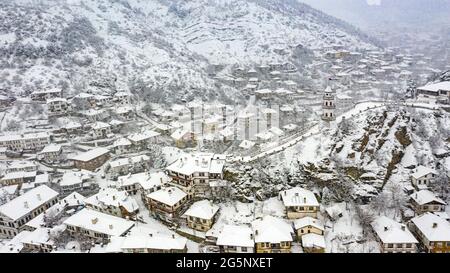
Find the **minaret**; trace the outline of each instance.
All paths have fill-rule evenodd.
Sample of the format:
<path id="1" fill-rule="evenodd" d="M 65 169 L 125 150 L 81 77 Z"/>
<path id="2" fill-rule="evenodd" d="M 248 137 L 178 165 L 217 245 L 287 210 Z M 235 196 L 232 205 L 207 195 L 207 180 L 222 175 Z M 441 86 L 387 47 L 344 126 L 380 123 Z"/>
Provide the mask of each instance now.
<path id="1" fill-rule="evenodd" d="M 335 93 L 331 88 L 329 85 L 324 92 L 322 108 L 322 120 L 327 121 L 333 121 L 336 119 L 335 114 L 335 110 L 336 106 L 335 101 Z"/>

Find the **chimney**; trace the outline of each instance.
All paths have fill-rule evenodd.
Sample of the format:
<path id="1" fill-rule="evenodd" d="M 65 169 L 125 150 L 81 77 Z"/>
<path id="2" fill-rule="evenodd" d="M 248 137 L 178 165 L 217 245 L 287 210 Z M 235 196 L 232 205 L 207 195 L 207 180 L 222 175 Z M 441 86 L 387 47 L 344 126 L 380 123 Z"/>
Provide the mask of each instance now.
<path id="1" fill-rule="evenodd" d="M 384 228 L 384 231 L 388 231 L 388 227 L 386 225 Z"/>
<path id="2" fill-rule="evenodd" d="M 98 218 L 94 218 L 91 220 L 92 224 L 96 224 L 98 222 Z"/>
<path id="3" fill-rule="evenodd" d="M 255 230 L 255 235 L 258 235 L 258 230 Z"/>
<path id="4" fill-rule="evenodd" d="M 114 194 L 113 196 L 113 200 L 116 200 L 116 196 Z"/>
<path id="5" fill-rule="evenodd" d="M 401 225 L 401 230 L 403 231 L 407 230 L 406 229 L 405 225 Z"/>
<path id="6" fill-rule="evenodd" d="M 303 198 L 303 203 L 306 203 L 306 197 Z"/>
<path id="7" fill-rule="evenodd" d="M 298 198 L 299 194 L 298 191 L 297 193 L 296 191 L 295 196 L 297 196 Z"/>
<path id="8" fill-rule="evenodd" d="M 163 184 L 163 179 L 164 178 L 160 177 L 160 183 Z"/>
<path id="9" fill-rule="evenodd" d="M 111 223 L 109 226 L 109 229 L 113 230 L 111 229 L 113 229 L 113 225 Z"/>
<path id="10" fill-rule="evenodd" d="M 250 234 L 250 239 L 253 240 L 253 236 L 254 238 L 253 234 Z"/>
<path id="11" fill-rule="evenodd" d="M 24 207 L 27 208 L 29 208 L 28 202 L 26 200 L 24 203 Z"/>
<path id="12" fill-rule="evenodd" d="M 435 228 L 437 228 L 438 224 L 437 223 L 433 223 L 432 227 Z"/>
<path id="13" fill-rule="evenodd" d="M 175 239 L 175 234 L 172 234 L 172 238 Z"/>

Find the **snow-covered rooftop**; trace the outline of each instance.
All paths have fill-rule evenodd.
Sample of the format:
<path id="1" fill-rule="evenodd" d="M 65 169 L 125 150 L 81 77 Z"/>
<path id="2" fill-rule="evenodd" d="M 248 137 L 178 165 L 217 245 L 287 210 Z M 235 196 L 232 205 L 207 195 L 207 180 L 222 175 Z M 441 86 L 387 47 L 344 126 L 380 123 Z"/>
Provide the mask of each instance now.
<path id="1" fill-rule="evenodd" d="M 286 207 L 295 206 L 319 206 L 319 204 L 313 192 L 299 187 L 296 187 L 291 189 L 280 192 L 280 195 L 284 204 Z"/>
<path id="2" fill-rule="evenodd" d="M 112 236 L 121 236 L 134 226 L 134 222 L 118 217 L 107 214 L 102 213 L 97 211 L 86 208 L 73 215 L 64 221 L 64 224 L 82 228 Z"/>
<path id="3" fill-rule="evenodd" d="M 437 241 L 450 242 L 450 223 L 444 219 L 434 214 L 430 213 L 426 213 L 422 215 L 412 218 L 411 220 L 415 225 L 429 241 Z"/>
<path id="4" fill-rule="evenodd" d="M 176 204 L 188 195 L 180 189 L 176 187 L 167 187 L 149 194 L 148 197 L 161 203 L 165 204 L 169 206 L 172 206 Z"/>
<path id="5" fill-rule="evenodd" d="M 397 222 L 385 216 L 380 216 L 375 219 L 371 224 L 373 229 L 377 235 L 383 243 L 419 243 L 409 230 L 406 225 Z"/>
<path id="6" fill-rule="evenodd" d="M 427 85 L 420 87 L 416 88 L 419 90 L 429 91 L 434 92 L 438 92 L 439 90 L 450 91 L 450 81 L 445 81 L 441 82 Z"/>
<path id="7" fill-rule="evenodd" d="M 72 160 L 74 160 L 86 162 L 99 157 L 101 156 L 109 153 L 109 150 L 105 148 L 97 148 L 93 149 L 78 155 L 72 158 Z"/>
<path id="8" fill-rule="evenodd" d="M 323 231 L 324 229 L 324 227 L 320 220 L 317 219 L 309 216 L 307 216 L 302 218 L 294 220 L 294 226 L 296 230 L 299 229 L 309 226 L 311 226 Z"/>
<path id="9" fill-rule="evenodd" d="M 138 249 L 140 248 L 145 249 L 168 250 L 182 250 L 186 247 L 187 239 L 179 236 L 178 237 L 161 234 L 157 234 L 152 236 L 138 235 L 128 236 L 124 238 L 123 242 L 121 246 L 122 249 Z"/>
<path id="10" fill-rule="evenodd" d="M 292 234 L 294 232 L 291 224 L 280 218 L 278 218 L 268 215 L 267 215 L 260 219 L 256 220 L 252 222 L 252 226 L 255 236 L 255 242 L 258 243 L 262 242 L 277 243 L 291 241 L 293 241 Z"/>
<path id="11" fill-rule="evenodd" d="M 44 147 L 42 151 L 40 151 L 41 154 L 48 153 L 52 153 L 61 151 L 62 147 L 61 145 L 52 143 Z"/>
<path id="12" fill-rule="evenodd" d="M 325 248 L 326 246 L 325 240 L 324 236 L 313 233 L 309 233 L 302 236 L 302 246 L 306 248 Z"/>
<path id="13" fill-rule="evenodd" d="M 216 244 L 219 246 L 233 246 L 250 247 L 254 247 L 253 231 L 250 227 L 243 225 L 238 226 L 236 225 L 224 225 L 221 232 L 218 235 Z"/>
<path id="14" fill-rule="evenodd" d="M 42 185 L 30 190 L 24 194 L 20 196 L 1 206 L 0 207 L 0 213 L 14 220 L 20 219 L 22 217 L 26 215 L 38 207 L 52 199 L 58 196 L 58 192 L 57 192 L 45 185 Z"/>
<path id="15" fill-rule="evenodd" d="M 417 204 L 422 205 L 423 205 L 427 204 L 431 202 L 435 202 L 439 203 L 443 205 L 446 205 L 445 201 L 444 201 L 438 197 L 432 192 L 428 190 L 421 190 L 419 191 L 414 193 L 410 195 L 410 198 L 414 200 Z"/>
<path id="16" fill-rule="evenodd" d="M 150 189 L 156 186 L 160 186 L 168 182 L 169 178 L 164 172 L 160 171 L 160 172 L 151 173 L 145 172 L 127 175 L 118 177 L 117 185 L 120 187 L 129 185 L 138 184 L 145 190 Z"/>
<path id="17" fill-rule="evenodd" d="M 121 207 L 125 208 L 129 212 L 133 212 L 139 209 L 137 202 L 131 197 L 130 197 L 126 191 L 120 191 L 116 189 L 112 188 L 104 188 L 94 195 L 84 200 L 85 204 L 88 205 L 88 204 L 99 207 L 110 207 L 108 206 L 117 207 Z"/>
<path id="18" fill-rule="evenodd" d="M 186 175 L 190 176 L 192 174 L 196 172 L 213 173 L 222 173 L 223 167 L 225 163 L 225 159 L 223 155 L 214 154 L 210 153 L 197 153 L 193 154 L 187 154 L 181 157 L 173 163 L 166 168 L 167 170 Z"/>
<path id="19" fill-rule="evenodd" d="M 417 179 L 421 178 L 422 177 L 431 173 L 433 174 L 437 174 L 437 172 L 433 169 L 423 166 L 418 166 L 415 170 L 411 175 L 413 177 Z"/>
<path id="20" fill-rule="evenodd" d="M 184 215 L 188 216 L 195 217 L 202 219 L 212 219 L 219 209 L 219 207 L 208 200 L 203 200 L 195 202 L 191 205 Z"/>

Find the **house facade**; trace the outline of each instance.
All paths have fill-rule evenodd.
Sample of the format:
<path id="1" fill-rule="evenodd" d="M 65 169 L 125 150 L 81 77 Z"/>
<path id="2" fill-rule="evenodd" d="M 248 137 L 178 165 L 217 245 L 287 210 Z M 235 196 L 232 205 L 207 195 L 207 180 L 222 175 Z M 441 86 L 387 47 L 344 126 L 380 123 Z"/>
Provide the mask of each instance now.
<path id="1" fill-rule="evenodd" d="M 43 185 L 30 190 L 22 195 L 1 206 L 0 207 L 0 237 L 7 238 L 12 238 L 18 234 L 22 230 L 26 223 L 34 218 L 58 202 L 58 193 L 45 185 Z"/>

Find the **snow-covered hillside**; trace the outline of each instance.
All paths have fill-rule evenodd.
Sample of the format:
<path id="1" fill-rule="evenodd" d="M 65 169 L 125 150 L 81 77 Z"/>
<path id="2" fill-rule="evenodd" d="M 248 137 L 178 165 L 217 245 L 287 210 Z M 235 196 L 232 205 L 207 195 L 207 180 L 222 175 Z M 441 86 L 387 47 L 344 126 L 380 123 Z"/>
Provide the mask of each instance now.
<path id="1" fill-rule="evenodd" d="M 349 49 L 373 47 L 369 38 L 344 22 L 324 14 L 296 1 L 251 0 L 179 1 L 155 0 L 104 0 L 94 1 L 72 0 L 22 0 L 0 4 L 0 88 L 11 94 L 26 94 L 40 88 L 62 87 L 67 95 L 78 93 L 94 83 L 98 86 L 123 89 L 131 88 L 148 94 L 158 101 L 189 99 L 194 96 L 223 99 L 237 94 L 235 89 L 218 85 L 206 72 L 210 64 L 239 65 L 289 61 L 294 47 L 301 45 L 310 49 L 338 43 Z"/>

